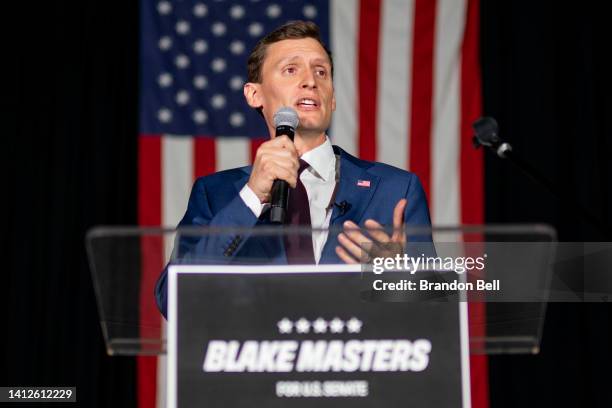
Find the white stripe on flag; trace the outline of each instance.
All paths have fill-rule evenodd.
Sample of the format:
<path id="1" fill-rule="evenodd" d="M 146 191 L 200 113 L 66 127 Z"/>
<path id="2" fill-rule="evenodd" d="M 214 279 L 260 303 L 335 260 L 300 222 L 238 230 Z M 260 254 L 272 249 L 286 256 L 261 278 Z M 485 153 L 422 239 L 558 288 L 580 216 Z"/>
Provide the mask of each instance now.
<path id="1" fill-rule="evenodd" d="M 432 147 L 431 151 L 432 173 L 432 203 L 433 223 L 437 225 L 457 225 L 460 221 L 460 204 L 459 200 L 460 172 L 459 154 L 460 122 L 460 93 L 459 80 L 461 47 L 465 22 L 465 15 L 466 5 L 465 0 L 438 0 L 437 7 L 434 52 L 434 97 L 432 117 Z"/>
<path id="2" fill-rule="evenodd" d="M 173 227 L 177 225 L 184 213 L 186 208 L 193 181 L 193 138 L 165 135 L 162 140 L 162 225 Z"/>
<path id="3" fill-rule="evenodd" d="M 331 130 L 331 136 L 333 144 L 337 144 L 350 154 L 357 155 L 357 99 L 356 95 L 357 73 L 357 62 L 358 0 L 332 0 L 330 7 L 331 45 L 334 62 L 334 82 L 336 102 L 336 110 L 333 115 Z"/>
<path id="4" fill-rule="evenodd" d="M 216 150 L 216 171 L 226 170 L 232 168 L 245 166 L 250 163 L 250 139 L 245 137 L 218 137 L 215 142 Z"/>
<path id="5" fill-rule="evenodd" d="M 193 181 L 193 138 L 189 137 L 163 135 L 161 148 L 162 158 L 162 225 L 170 227 L 176 226 L 182 217 L 186 209 L 189 196 Z M 164 408 L 166 404 L 166 356 L 158 356 L 157 361 L 157 373 L 156 404 L 157 408 Z M 169 260 L 174 243 L 173 236 L 164 236 L 165 264 Z M 166 332 L 164 327 L 161 332 Z"/>
<path id="6" fill-rule="evenodd" d="M 409 113 L 410 105 L 412 66 L 412 45 L 414 18 L 414 0 L 384 0 L 382 4 L 379 71 L 378 94 L 377 139 L 377 160 L 403 169 L 407 168 L 409 153 L 408 133 L 410 117 Z"/>
<path id="7" fill-rule="evenodd" d="M 167 370 L 167 360 L 166 355 L 160 355 L 157 359 L 157 376 L 156 399 L 156 408 L 166 408 L 167 393 L 166 395 L 167 385 L 167 380 L 166 376 Z M 161 332 L 165 334 L 167 325 L 165 319 L 162 319 L 162 328 Z"/>

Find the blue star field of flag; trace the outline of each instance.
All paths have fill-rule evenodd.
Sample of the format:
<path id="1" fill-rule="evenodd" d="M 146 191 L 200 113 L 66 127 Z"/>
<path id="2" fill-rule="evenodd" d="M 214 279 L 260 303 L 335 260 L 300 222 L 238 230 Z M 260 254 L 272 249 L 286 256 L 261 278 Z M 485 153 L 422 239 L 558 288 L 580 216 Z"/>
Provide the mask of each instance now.
<path id="1" fill-rule="evenodd" d="M 267 131 L 261 117 L 245 103 L 243 92 L 243 85 L 246 79 L 246 64 L 248 55 L 258 40 L 268 32 L 290 20 L 310 20 L 319 25 L 324 43 L 329 44 L 328 4 L 327 0 L 271 0 L 229 1 L 173 0 L 141 0 L 140 79 L 140 134 L 165 134 L 195 136 L 234 136 L 267 137 Z"/>

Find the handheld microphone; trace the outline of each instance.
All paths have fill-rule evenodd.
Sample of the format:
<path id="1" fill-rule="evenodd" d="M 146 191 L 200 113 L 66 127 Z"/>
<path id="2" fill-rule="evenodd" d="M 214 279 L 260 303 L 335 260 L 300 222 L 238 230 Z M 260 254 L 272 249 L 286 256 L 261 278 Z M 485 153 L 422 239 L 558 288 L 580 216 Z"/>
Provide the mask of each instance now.
<path id="1" fill-rule="evenodd" d="M 288 202 L 289 186 L 286 181 L 278 179 L 274 181 L 271 192 L 270 223 L 284 223 L 286 217 Z M 276 129 L 275 136 L 287 135 L 293 142 L 295 131 L 299 123 L 298 113 L 294 109 L 287 107 L 282 107 L 275 113 L 273 118 Z"/>

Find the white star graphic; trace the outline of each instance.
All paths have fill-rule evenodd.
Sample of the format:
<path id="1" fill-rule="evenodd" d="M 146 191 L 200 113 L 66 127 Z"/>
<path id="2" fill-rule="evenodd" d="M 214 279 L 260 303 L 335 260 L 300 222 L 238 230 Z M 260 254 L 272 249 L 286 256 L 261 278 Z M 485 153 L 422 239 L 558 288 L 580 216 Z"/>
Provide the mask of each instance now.
<path id="1" fill-rule="evenodd" d="M 211 99 L 211 105 L 216 109 L 220 109 L 224 107 L 226 103 L 226 99 L 224 95 L 220 94 L 215 94 Z"/>
<path id="2" fill-rule="evenodd" d="M 203 124 L 207 121 L 208 115 L 206 111 L 199 109 L 198 109 L 193 112 L 192 119 L 198 124 Z"/>
<path id="3" fill-rule="evenodd" d="M 211 63 L 211 67 L 213 71 L 217 72 L 221 72 L 225 70 L 227 65 L 225 60 L 222 58 L 214 58 Z"/>
<path id="4" fill-rule="evenodd" d="M 239 112 L 235 112 L 230 115 L 230 119 L 229 119 L 231 126 L 235 127 L 239 127 L 243 125 L 244 123 L 244 116 Z"/>
<path id="5" fill-rule="evenodd" d="M 313 323 L 313 329 L 315 333 L 325 333 L 327 330 L 327 323 L 323 318 L 319 317 Z"/>
<path id="6" fill-rule="evenodd" d="M 190 97 L 189 93 L 185 90 L 181 90 L 179 91 L 178 91 L 175 97 L 177 104 L 181 105 L 185 105 L 189 102 L 190 98 Z"/>
<path id="7" fill-rule="evenodd" d="M 193 49 L 195 53 L 200 54 L 201 54 L 205 53 L 208 49 L 208 45 L 206 41 L 202 39 L 199 39 L 193 42 Z"/>
<path id="8" fill-rule="evenodd" d="M 197 3 L 193 8 L 193 14 L 197 17 L 201 17 L 199 18 L 206 16 L 208 12 L 208 9 L 206 5 L 201 3 Z"/>
<path id="9" fill-rule="evenodd" d="M 237 20 L 242 18 L 245 14 L 245 10 L 243 6 L 237 5 L 235 5 L 230 8 L 230 15 L 233 19 Z"/>
<path id="10" fill-rule="evenodd" d="M 189 22 L 185 20 L 178 20 L 175 26 L 175 29 L 179 35 L 185 35 L 189 33 L 191 27 Z"/>
<path id="11" fill-rule="evenodd" d="M 347 327 L 347 331 L 350 333 L 360 333 L 363 322 L 358 319 L 354 317 L 351 318 L 351 319 L 347 321 L 346 325 Z"/>
<path id="12" fill-rule="evenodd" d="M 271 5 L 267 7 L 266 13 L 269 18 L 276 18 L 280 15 L 282 11 L 280 6 L 276 4 L 271 4 Z"/>
<path id="13" fill-rule="evenodd" d="M 242 90 L 244 82 L 242 78 L 239 76 L 235 76 L 231 78 L 229 82 L 229 86 L 232 90 L 236 91 L 238 90 Z"/>
<path id="14" fill-rule="evenodd" d="M 204 89 L 206 88 L 208 84 L 208 78 L 202 75 L 196 75 L 193 79 L 193 86 L 199 89 Z"/>
<path id="15" fill-rule="evenodd" d="M 341 333 L 343 330 L 344 326 L 344 322 L 340 319 L 337 317 L 330 321 L 329 326 L 331 332 L 334 333 Z"/>
<path id="16" fill-rule="evenodd" d="M 158 83 L 161 87 L 165 88 L 170 86 L 173 82 L 173 78 L 171 74 L 167 73 L 163 73 L 159 75 L 158 79 Z"/>
<path id="17" fill-rule="evenodd" d="M 304 16 L 309 19 L 313 19 L 316 17 L 317 13 L 317 8 L 312 5 L 308 5 L 304 6 L 302 11 Z"/>
<path id="18" fill-rule="evenodd" d="M 164 37 L 161 37 L 158 43 L 159 48 L 163 51 L 169 50 L 172 46 L 172 40 L 171 38 L 167 36 L 162 36 Z"/>
<path id="19" fill-rule="evenodd" d="M 244 52 L 245 48 L 245 46 L 243 42 L 237 40 L 230 42 L 230 50 L 233 54 L 238 55 Z"/>
<path id="20" fill-rule="evenodd" d="M 172 111 L 167 108 L 163 108 L 159 109 L 158 114 L 157 116 L 159 121 L 163 123 L 169 123 L 172 119 Z"/>
<path id="21" fill-rule="evenodd" d="M 168 1 L 160 1 L 158 4 L 157 9 L 158 11 L 161 15 L 165 15 L 169 14 L 172 10 L 172 6 L 170 2 Z"/>
<path id="22" fill-rule="evenodd" d="M 249 34 L 253 37 L 257 37 L 263 33 L 263 26 L 259 23 L 251 23 L 248 28 Z"/>
<path id="23" fill-rule="evenodd" d="M 307 319 L 303 318 L 300 318 L 295 324 L 296 329 L 297 333 L 308 333 L 310 330 L 310 323 Z"/>
<path id="24" fill-rule="evenodd" d="M 190 62 L 189 58 L 185 55 L 183 54 L 179 54 L 175 59 L 175 63 L 178 68 L 183 69 L 187 68 L 189 66 Z"/>
<path id="25" fill-rule="evenodd" d="M 280 333 L 283 334 L 291 333 L 293 327 L 293 323 L 287 318 L 283 318 L 283 319 L 276 323 Z"/>
<path id="26" fill-rule="evenodd" d="M 211 29 L 214 35 L 218 37 L 223 36 L 226 32 L 227 28 L 225 24 L 219 21 L 216 22 L 211 25 Z"/>

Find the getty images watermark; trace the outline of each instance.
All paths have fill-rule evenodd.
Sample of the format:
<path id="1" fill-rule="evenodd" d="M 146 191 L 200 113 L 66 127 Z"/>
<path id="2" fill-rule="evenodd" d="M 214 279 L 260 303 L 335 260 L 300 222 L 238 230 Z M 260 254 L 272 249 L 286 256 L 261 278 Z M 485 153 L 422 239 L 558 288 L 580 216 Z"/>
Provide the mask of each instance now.
<path id="1" fill-rule="evenodd" d="M 380 256 L 371 258 L 369 264 L 365 270 L 372 273 L 368 275 L 369 290 L 376 292 L 418 292 L 435 296 L 446 296 L 462 292 L 478 292 L 482 293 L 500 291 L 501 287 L 499 279 L 486 280 L 484 274 L 488 257 L 486 253 L 479 256 L 428 256 L 422 253 L 417 256 L 405 254 L 396 254 L 392 256 Z"/>
<path id="2" fill-rule="evenodd" d="M 361 297 L 366 301 L 403 302 L 427 300 L 444 300 L 453 296 L 460 301 L 509 302 L 565 302 L 612 302 L 612 242 L 564 242 L 538 241 L 532 242 L 498 241 L 435 242 L 419 242 L 411 241 L 402 246 L 387 245 L 376 243 L 363 244 Z"/>

